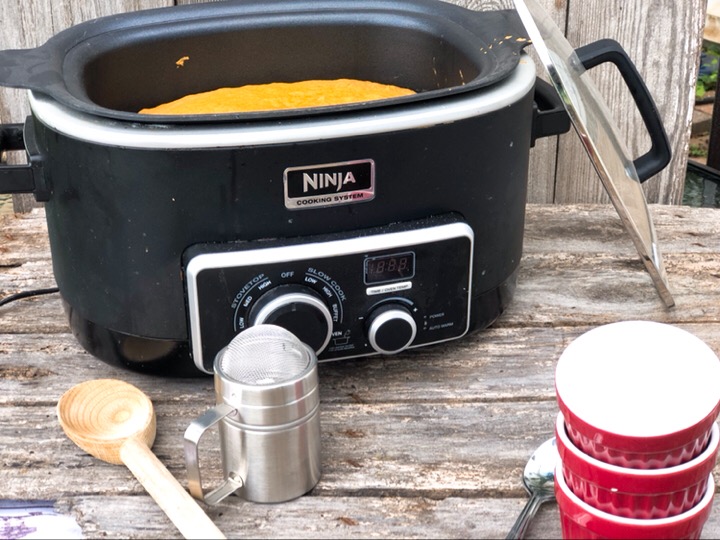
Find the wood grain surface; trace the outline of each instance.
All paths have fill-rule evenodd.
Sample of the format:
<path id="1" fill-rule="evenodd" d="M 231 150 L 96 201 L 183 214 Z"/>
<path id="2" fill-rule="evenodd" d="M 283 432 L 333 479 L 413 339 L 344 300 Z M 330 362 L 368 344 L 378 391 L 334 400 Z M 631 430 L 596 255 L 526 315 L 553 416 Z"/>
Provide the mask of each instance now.
<path id="1" fill-rule="evenodd" d="M 674 157 L 667 169 L 647 183 L 646 192 L 649 201 L 666 204 L 680 204 L 682 197 L 694 99 L 694 87 L 704 23 L 706 0 L 663 0 L 648 2 L 617 0 L 541 0 L 541 4 L 548 10 L 573 45 L 580 46 L 600 38 L 612 38 L 621 43 L 637 66 L 655 100 L 669 137 Z M 0 4 L 0 20 L 4 24 L 0 36 L 0 49 L 36 47 L 61 30 L 89 19 L 110 14 L 172 5 L 174 0 L 74 0 L 66 3 L 49 0 L 3 0 Z M 529 181 L 529 201 L 536 203 L 591 203 L 608 201 L 603 188 L 576 136 L 572 133 L 540 140 L 532 153 Z M 636 157 L 648 150 L 648 139 L 630 95 L 616 70 L 601 65 L 592 72 L 609 105 L 631 152 Z M 0 88 L 0 123 L 21 122 L 29 112 L 25 91 Z M 452 0 L 452 2 L 474 10 L 511 8 L 512 0 Z M 198 0 L 175 0 L 179 4 L 196 3 Z M 23 156 L 11 156 L 16 160 Z"/>
<path id="2" fill-rule="evenodd" d="M 206 511 L 228 537 L 281 538 L 503 538 L 527 499 L 519 477 L 534 448 L 551 436 L 557 409 L 553 384 L 554 366 L 566 345 L 594 326 L 620 320 L 641 319 L 672 323 L 695 334 L 720 355 L 720 210 L 655 205 L 651 207 L 677 308 L 664 309 L 613 209 L 608 205 L 528 205 L 525 244 L 514 301 L 493 327 L 455 342 L 389 356 L 320 365 L 323 478 L 309 495 L 281 505 L 252 505 L 234 497 Z M 126 538 L 177 537 L 177 531 L 126 469 L 104 463 L 83 452 L 66 438 L 55 417 L 56 400 L 73 385 L 94 378 L 120 378 L 138 387 L 152 399 L 157 414 L 157 438 L 152 449 L 169 471 L 186 486 L 182 441 L 185 427 L 214 403 L 212 379 L 162 379 L 109 366 L 85 353 L 69 332 L 57 294 L 14 302 L 0 309 L 0 482 L 3 498 L 57 500 L 58 510 L 77 519 L 87 537 Z M 30 214 L 0 219 L 0 295 L 54 285 L 43 211 L 36 209 Z M 557 505 L 544 505 L 529 531 L 528 538 L 561 538 Z M 208 487 L 220 482 L 218 434 L 211 430 L 200 451 Z M 703 533 L 704 539 L 720 537 L 720 498 Z"/>

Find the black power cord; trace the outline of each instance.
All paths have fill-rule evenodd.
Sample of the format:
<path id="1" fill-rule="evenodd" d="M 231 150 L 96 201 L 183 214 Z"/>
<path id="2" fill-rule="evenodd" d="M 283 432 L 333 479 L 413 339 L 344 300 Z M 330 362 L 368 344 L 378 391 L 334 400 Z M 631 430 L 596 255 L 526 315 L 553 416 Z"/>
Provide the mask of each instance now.
<path id="1" fill-rule="evenodd" d="M 51 294 L 59 292 L 59 288 L 44 288 L 46 289 L 41 289 L 25 291 L 7 296 L 1 299 L 0 300 L 0 307 L 1 307 L 10 303 L 17 300 L 43 295 Z"/>

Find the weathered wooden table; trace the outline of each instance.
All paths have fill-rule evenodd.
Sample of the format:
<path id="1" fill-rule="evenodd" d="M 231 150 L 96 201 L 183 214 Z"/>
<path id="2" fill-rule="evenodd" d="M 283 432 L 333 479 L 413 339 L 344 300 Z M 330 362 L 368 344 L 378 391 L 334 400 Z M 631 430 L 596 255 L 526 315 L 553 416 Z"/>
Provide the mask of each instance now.
<path id="1" fill-rule="evenodd" d="M 554 365 L 568 342 L 594 326 L 620 320 L 641 319 L 671 323 L 693 332 L 720 354 L 720 210 L 653 205 L 652 211 L 677 307 L 665 310 L 611 206 L 528 206 L 525 249 L 514 303 L 493 327 L 450 344 L 384 357 L 320 365 L 323 476 L 313 492 L 292 502 L 276 505 L 253 505 L 234 497 L 207 511 L 229 537 L 355 538 L 360 537 L 502 538 L 507 533 L 526 500 L 520 475 L 532 451 L 552 434 L 557 408 L 553 387 Z M 178 532 L 124 467 L 105 464 L 89 456 L 66 439 L 56 419 L 55 406 L 62 393 L 76 383 L 95 378 L 116 377 L 135 384 L 152 398 L 157 412 L 158 434 L 153 451 L 184 485 L 183 433 L 189 422 L 213 404 L 212 378 L 171 380 L 133 373 L 106 365 L 85 353 L 69 332 L 57 294 L 14 302 L 0 309 L 0 497 L 6 499 L 52 499 L 60 512 L 76 517 L 86 537 L 178 537 Z M 0 296 L 54 285 L 42 209 L 29 214 L 0 220 Z M 528 537 L 560 538 L 557 505 L 545 504 L 528 532 Z M 719 497 L 702 536 L 720 538 L 720 501 Z M 209 467 L 219 454 L 211 438 L 202 454 Z M 219 473 L 206 475 L 208 483 L 218 482 Z"/>

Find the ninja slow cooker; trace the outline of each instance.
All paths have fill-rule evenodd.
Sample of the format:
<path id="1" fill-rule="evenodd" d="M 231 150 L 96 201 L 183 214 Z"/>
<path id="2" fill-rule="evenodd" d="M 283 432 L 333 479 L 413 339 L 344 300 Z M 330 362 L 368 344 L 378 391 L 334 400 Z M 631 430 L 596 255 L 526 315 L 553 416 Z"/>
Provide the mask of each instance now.
<path id="1" fill-rule="evenodd" d="M 103 18 L 66 29 L 37 49 L 0 52 L 0 85 L 29 88 L 32 114 L 23 125 L 3 126 L 5 149 L 27 149 L 28 165 L 1 168 L 0 193 L 31 192 L 45 204 L 54 273 L 73 333 L 89 352 L 106 361 L 149 372 L 178 376 L 210 372 L 215 355 L 240 331 L 264 322 L 286 327 L 317 352 L 321 361 L 381 354 L 453 340 L 490 325 L 506 308 L 515 287 L 522 248 L 529 152 L 536 138 L 567 132 L 571 123 L 554 89 L 536 78 L 535 63 L 523 52 L 529 41 L 516 10 L 476 12 L 435 0 L 332 1 L 249 0 L 165 8 Z M 218 115 L 152 116 L 137 114 L 138 109 L 194 92 L 242 84 L 332 78 L 357 78 L 412 88 L 417 94 L 380 101 L 298 110 Z M 619 61 L 605 40 L 576 51 L 585 68 L 609 60 L 621 67 L 650 133 L 654 149 L 634 162 L 643 181 L 663 168 L 669 159 L 668 142 L 647 89 L 629 61 Z"/>

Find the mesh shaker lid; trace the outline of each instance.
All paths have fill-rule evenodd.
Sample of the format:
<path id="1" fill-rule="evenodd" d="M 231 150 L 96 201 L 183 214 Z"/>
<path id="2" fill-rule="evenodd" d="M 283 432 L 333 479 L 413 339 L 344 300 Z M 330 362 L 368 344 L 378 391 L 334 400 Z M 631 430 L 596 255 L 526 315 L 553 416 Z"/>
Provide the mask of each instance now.
<path id="1" fill-rule="evenodd" d="M 216 371 L 223 377 L 244 385 L 257 386 L 277 385 L 296 379 L 311 365 L 312 357 L 307 348 L 294 334 L 283 328 L 273 325 L 256 325 L 237 335 L 224 350 L 220 352 L 216 360 Z"/>
<path id="2" fill-rule="evenodd" d="M 261 324 L 242 331 L 215 358 L 215 384 L 218 403 L 223 402 L 235 408 L 237 414 L 227 422 L 268 429 L 284 429 L 290 424 L 304 420 L 317 413 L 319 405 L 319 389 L 317 369 L 317 358 L 314 352 L 289 331 L 278 326 Z"/>

